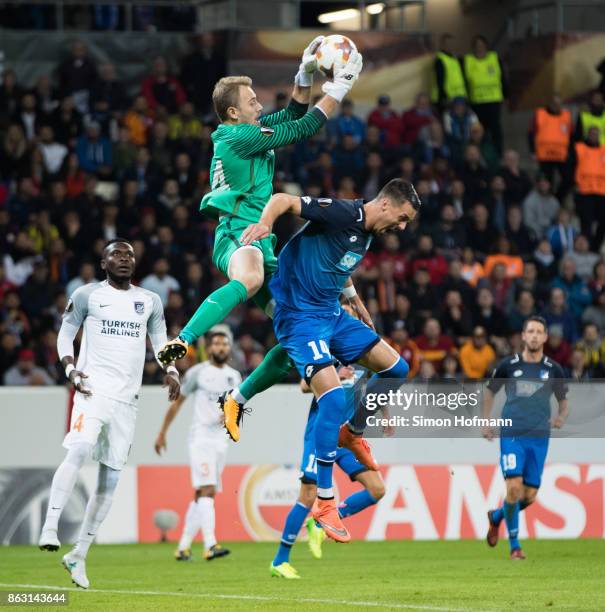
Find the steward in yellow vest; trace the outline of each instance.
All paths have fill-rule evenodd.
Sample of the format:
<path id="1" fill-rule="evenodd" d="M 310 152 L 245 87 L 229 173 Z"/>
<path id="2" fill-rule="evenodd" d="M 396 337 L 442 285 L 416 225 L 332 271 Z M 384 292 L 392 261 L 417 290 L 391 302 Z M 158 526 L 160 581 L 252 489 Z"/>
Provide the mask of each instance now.
<path id="1" fill-rule="evenodd" d="M 605 104 L 602 91 L 596 90 L 591 93 L 588 110 L 580 112 L 576 126 L 576 140 L 581 141 L 586 140 L 590 127 L 595 127 L 599 129 L 600 137 L 600 144 L 605 146 Z"/>
<path id="2" fill-rule="evenodd" d="M 452 46 L 453 36 L 450 34 L 444 34 L 440 40 L 440 49 L 435 58 L 433 81 L 431 96 L 431 101 L 439 106 L 442 113 L 446 105 L 453 99 L 457 97 L 467 97 L 467 93 L 466 86 L 460 61 L 452 52 Z"/>

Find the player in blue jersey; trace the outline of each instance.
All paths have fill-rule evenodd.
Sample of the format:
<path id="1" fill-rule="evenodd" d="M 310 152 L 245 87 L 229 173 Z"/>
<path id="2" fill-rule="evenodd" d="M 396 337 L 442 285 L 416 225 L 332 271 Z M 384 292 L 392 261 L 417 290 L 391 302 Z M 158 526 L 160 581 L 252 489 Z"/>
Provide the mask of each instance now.
<path id="1" fill-rule="evenodd" d="M 486 389 L 483 407 L 483 418 L 489 418 L 492 412 L 494 395 L 505 385 L 506 401 L 502 411 L 502 418 L 512 420 L 511 427 L 502 427 L 500 433 L 500 466 L 506 482 L 506 497 L 502 507 L 488 512 L 489 527 L 487 537 L 487 544 L 493 547 L 498 543 L 499 527 L 504 518 L 509 535 L 510 559 L 526 559 L 518 540 L 519 513 L 535 501 L 538 491 L 547 454 L 551 427 L 561 428 L 565 422 L 568 412 L 567 388 L 562 367 L 542 353 L 547 339 L 546 321 L 540 316 L 531 316 L 524 323 L 522 334 L 524 346 L 523 352 L 504 358 L 495 369 Z M 553 393 L 558 403 L 558 415 L 551 420 L 551 397 Z M 494 432 L 491 428 L 484 428 L 484 437 L 493 440 Z"/>
<path id="2" fill-rule="evenodd" d="M 315 398 L 311 405 L 304 437 L 304 444 L 301 465 L 301 481 L 299 497 L 287 516 L 278 551 L 270 567 L 271 576 L 289 579 L 297 579 L 301 577 L 289 561 L 291 549 L 316 497 L 317 481 L 317 471 L 315 447 L 315 428 L 317 423 L 318 407 Z M 372 471 L 358 461 L 349 449 L 338 448 L 335 463 L 348 475 L 350 479 L 363 485 L 364 489 L 352 494 L 339 504 L 338 511 L 341 518 L 353 515 L 378 502 L 384 495 L 384 483 L 379 472 Z M 363 381 L 366 371 L 362 368 L 350 366 L 343 366 L 338 369 L 338 374 L 345 392 L 347 404 L 347 416 L 352 415 L 355 409 L 355 395 Z M 306 521 L 309 548 L 314 558 L 318 559 L 322 558 L 322 544 L 326 536 L 324 530 L 316 524 L 312 517 Z M 312 391 L 305 381 L 301 379 L 301 390 L 306 393 Z"/>
<path id="3" fill-rule="evenodd" d="M 338 446 L 350 448 L 359 460 L 371 469 L 377 469 L 367 445 L 346 426 L 340 427 L 345 420 L 346 406 L 345 395 L 334 364 L 334 358 L 346 365 L 355 362 L 375 372 L 379 378 L 405 379 L 409 369 L 405 361 L 372 329 L 343 310 L 339 302 L 340 294 L 368 250 L 372 236 L 396 229 L 403 230 L 415 217 L 421 203 L 412 185 L 401 179 L 393 179 L 371 201 L 302 197 L 276 193 L 265 208 L 259 222 L 248 227 L 240 239 L 244 245 L 269 235 L 276 219 L 288 211 L 309 221 L 287 244 L 279 255 L 278 266 L 269 286 L 275 301 L 274 326 L 276 336 L 313 392 L 318 404 L 318 425 L 315 429 L 315 443 L 317 470 L 317 498 L 312 510 L 312 516 L 331 538 L 341 542 L 349 542 L 350 535 L 340 518 L 335 504 L 332 483 L 332 471 Z"/>

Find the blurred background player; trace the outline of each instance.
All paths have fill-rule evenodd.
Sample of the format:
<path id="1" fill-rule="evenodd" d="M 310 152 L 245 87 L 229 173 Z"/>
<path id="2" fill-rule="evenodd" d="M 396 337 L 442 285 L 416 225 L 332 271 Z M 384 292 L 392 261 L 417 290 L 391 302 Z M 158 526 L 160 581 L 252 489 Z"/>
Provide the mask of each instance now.
<path id="1" fill-rule="evenodd" d="M 170 405 L 155 443 L 155 450 L 159 454 L 166 449 L 166 433 L 187 397 L 194 396 L 194 410 L 189 437 L 189 449 L 191 477 L 195 498 L 189 503 L 182 534 L 175 556 L 177 560 L 189 560 L 191 556 L 191 543 L 201 528 L 204 541 L 204 559 L 211 560 L 227 555 L 230 551 L 217 544 L 215 534 L 215 516 L 214 497 L 221 489 L 221 474 L 225 465 L 228 439 L 223 428 L 223 415 L 217 404 L 218 397 L 241 382 L 241 373 L 226 364 L 231 355 L 232 341 L 228 331 L 219 326 L 210 330 L 208 340 L 208 360 L 198 364 L 189 369 L 184 379 L 180 397 Z"/>
<path id="2" fill-rule="evenodd" d="M 505 520 L 509 535 L 510 559 L 521 560 L 526 558 L 518 540 L 519 513 L 535 501 L 540 484 L 548 449 L 551 427 L 562 428 L 568 414 L 567 388 L 564 371 L 559 364 L 544 355 L 543 349 L 548 337 L 545 319 L 538 316 L 530 316 L 523 325 L 522 338 L 524 345 L 523 351 L 506 358 L 496 367 L 486 388 L 483 407 L 483 418 L 489 418 L 492 412 L 494 396 L 505 384 L 506 402 L 502 411 L 502 418 L 512 418 L 512 426 L 500 428 L 500 466 L 506 482 L 506 497 L 502 507 L 488 512 L 489 527 L 487 541 L 489 546 L 497 546 L 500 523 Z M 558 401 L 558 415 L 551 420 L 550 400 L 553 393 Z M 491 428 L 485 428 L 484 435 L 490 442 L 495 435 Z"/>
<path id="3" fill-rule="evenodd" d="M 350 535 L 341 520 L 335 505 L 332 481 L 332 472 L 338 446 L 350 448 L 361 463 L 376 471 L 377 467 L 366 441 L 345 426 L 341 428 L 346 412 L 345 395 L 334 365 L 333 356 L 345 365 L 355 362 L 374 371 L 381 378 L 406 378 L 409 369 L 405 361 L 374 330 L 350 315 L 340 307 L 339 297 L 346 284 L 352 286 L 350 277 L 366 254 L 373 236 L 395 229 L 403 230 L 415 217 L 420 206 L 420 200 L 411 183 L 401 179 L 393 179 L 383 187 L 374 199 L 364 204 L 362 200 L 339 200 L 327 198 L 296 197 L 283 194 L 274 195 L 264 210 L 259 222 L 248 227 L 240 238 L 245 245 L 269 235 L 276 219 L 283 214 L 290 212 L 309 221 L 287 244 L 279 255 L 279 265 L 270 283 L 270 289 L 275 300 L 274 329 L 279 342 L 288 352 L 300 375 L 310 387 L 318 403 L 318 411 L 315 444 L 317 467 L 317 499 L 312 511 L 313 516 L 329 537 L 341 542 L 349 542 Z"/>
<path id="4" fill-rule="evenodd" d="M 317 471 L 315 447 L 315 429 L 318 412 L 317 400 L 313 399 L 310 409 L 304 436 L 304 446 L 301 464 L 300 489 L 298 500 L 289 513 L 286 519 L 281 541 L 276 555 L 270 566 L 271 575 L 288 579 L 297 579 L 301 577 L 289 562 L 290 552 L 298 534 L 316 498 L 317 486 Z M 358 461 L 350 450 L 340 447 L 337 451 L 335 462 L 349 477 L 352 481 L 356 481 L 363 485 L 364 490 L 353 493 L 338 505 L 338 512 L 341 518 L 353 515 L 378 502 L 384 495 L 384 483 L 379 472 L 370 470 Z M 355 406 L 355 396 L 367 371 L 363 368 L 351 366 L 341 366 L 337 372 L 345 391 L 348 410 L 348 415 L 353 414 Z M 324 531 L 312 517 L 306 521 L 309 548 L 314 558 L 322 559 L 322 544 L 326 536 Z M 301 380 L 301 390 L 305 393 L 310 393 L 311 389 L 305 381 Z M 351 313 L 347 306 L 342 305 L 344 309 Z"/>
<path id="5" fill-rule="evenodd" d="M 166 341 L 167 336 L 162 303 L 157 294 L 130 284 L 136 263 L 133 249 L 128 241 L 118 238 L 109 242 L 103 252 L 101 267 L 106 273 L 106 280 L 85 285 L 77 289 L 69 299 L 57 340 L 57 350 L 67 377 L 76 391 L 70 429 L 63 443 L 68 453 L 53 477 L 45 522 L 39 540 L 40 550 L 55 551 L 59 549 L 58 528 L 59 518 L 74 487 L 79 470 L 90 455 L 100 463 L 96 492 L 90 497 L 76 546 L 61 561 L 77 586 L 88 589 L 85 561 L 90 546 L 101 524 L 108 514 L 122 468 L 126 462 L 134 436 L 138 396 L 142 380 L 148 333 L 155 353 Z M 178 399 L 180 385 L 177 369 L 172 364 L 166 367 L 164 385 L 169 387 L 169 400 Z M 75 367 L 73 343 L 81 325 L 84 329 L 78 361 Z"/>
<path id="6" fill-rule="evenodd" d="M 276 269 L 277 261 L 273 251 L 276 241 L 273 235 L 246 245 L 241 244 L 240 235 L 249 224 L 257 221 L 272 193 L 275 158 L 274 149 L 302 141 L 317 133 L 355 83 L 362 69 L 362 56 L 354 49 L 346 65 L 335 72 L 334 79 L 323 84 L 322 89 L 325 94 L 312 109 L 308 112 L 313 76 L 317 63 L 314 53 L 323 38 L 319 36 L 305 49 L 289 106 L 285 110 L 261 118 L 262 105 L 258 102 L 250 77 L 225 77 L 216 84 L 213 94 L 215 109 L 221 123 L 213 134 L 214 154 L 210 170 L 212 191 L 203 198 L 200 209 L 203 213 L 220 219 L 215 236 L 213 263 L 230 281 L 208 296 L 176 338 L 167 343 L 158 355 L 163 364 L 184 356 L 187 346 L 228 315 L 233 308 L 254 296 L 258 306 L 270 316 L 272 307 L 267 282 Z M 257 393 L 282 379 L 292 369 L 287 353 L 280 347 L 275 347 L 264 362 L 259 373 L 240 390 L 234 401 L 224 408 L 227 430 L 237 442 L 236 425 L 241 413 L 240 406 Z"/>

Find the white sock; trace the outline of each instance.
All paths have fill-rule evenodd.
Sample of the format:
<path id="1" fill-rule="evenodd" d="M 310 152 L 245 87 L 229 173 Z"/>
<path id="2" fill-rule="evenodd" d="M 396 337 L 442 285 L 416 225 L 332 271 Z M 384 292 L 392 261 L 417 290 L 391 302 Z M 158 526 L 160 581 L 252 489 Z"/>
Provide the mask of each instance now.
<path id="1" fill-rule="evenodd" d="M 179 550 L 185 550 L 190 548 L 193 540 L 200 529 L 201 525 L 201 519 L 198 507 L 195 501 L 191 501 L 188 508 L 185 518 L 185 521 L 178 547 Z"/>
<path id="2" fill-rule="evenodd" d="M 81 528 L 77 543 L 72 552 L 77 557 L 85 559 L 100 526 L 107 516 L 112 504 L 113 497 L 120 475 L 120 470 L 115 470 L 100 463 L 97 487 L 96 492 L 92 495 L 88 502 L 84 519 Z"/>
<path id="3" fill-rule="evenodd" d="M 89 444 L 80 444 L 69 449 L 65 458 L 56 471 L 53 477 L 45 522 L 42 531 L 57 531 L 60 517 L 66 503 L 74 488 L 79 470 L 85 461 L 91 448 Z"/>
<path id="4" fill-rule="evenodd" d="M 215 517 L 214 498 L 210 497 L 200 497 L 197 501 L 198 512 L 200 519 L 204 542 L 204 547 L 206 551 L 216 544 L 215 529 Z"/>
<path id="5" fill-rule="evenodd" d="M 238 387 L 231 392 L 232 397 L 235 401 L 241 405 L 245 404 L 248 400 L 241 393 Z"/>

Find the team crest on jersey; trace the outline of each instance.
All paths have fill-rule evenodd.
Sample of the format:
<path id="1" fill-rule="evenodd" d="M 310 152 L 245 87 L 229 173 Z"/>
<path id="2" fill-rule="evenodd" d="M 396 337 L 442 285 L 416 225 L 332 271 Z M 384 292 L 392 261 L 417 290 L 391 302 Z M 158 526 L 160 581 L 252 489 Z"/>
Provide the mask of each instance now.
<path id="1" fill-rule="evenodd" d="M 140 315 L 144 314 L 144 302 L 140 302 L 136 301 L 134 303 L 134 309 L 136 313 Z"/>
<path id="2" fill-rule="evenodd" d="M 539 374 L 541 380 L 547 380 L 549 377 L 549 371 L 547 370 L 541 370 Z"/>
<path id="3" fill-rule="evenodd" d="M 362 255 L 349 251 L 348 250 L 337 265 L 337 268 L 345 272 L 351 269 L 362 259 Z"/>

